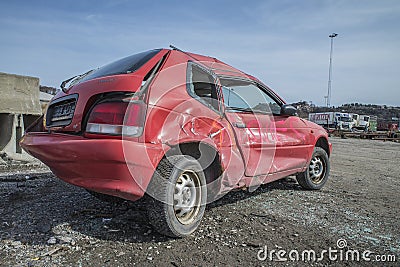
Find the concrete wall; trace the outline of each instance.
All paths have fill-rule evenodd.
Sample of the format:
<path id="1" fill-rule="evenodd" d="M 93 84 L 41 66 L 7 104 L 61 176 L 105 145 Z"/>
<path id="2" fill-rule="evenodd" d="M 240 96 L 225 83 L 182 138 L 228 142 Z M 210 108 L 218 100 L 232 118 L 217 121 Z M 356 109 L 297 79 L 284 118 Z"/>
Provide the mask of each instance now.
<path id="1" fill-rule="evenodd" d="M 39 101 L 39 78 L 3 73 L 0 72 L 0 113 L 25 114 L 32 114 L 41 115 L 41 107 Z"/>

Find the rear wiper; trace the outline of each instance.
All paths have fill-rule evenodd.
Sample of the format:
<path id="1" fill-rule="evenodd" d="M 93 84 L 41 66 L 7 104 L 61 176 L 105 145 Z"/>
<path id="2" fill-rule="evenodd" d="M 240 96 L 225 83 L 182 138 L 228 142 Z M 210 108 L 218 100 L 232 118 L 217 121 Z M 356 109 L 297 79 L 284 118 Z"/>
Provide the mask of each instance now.
<path id="1" fill-rule="evenodd" d="M 80 75 L 75 75 L 77 76 L 74 76 L 68 79 L 63 81 L 60 86 L 63 92 L 66 93 L 67 91 L 65 87 L 66 84 L 72 80 L 79 76 Z"/>
<path id="2" fill-rule="evenodd" d="M 65 88 L 65 85 L 70 82 L 71 82 L 71 86 L 73 82 L 74 84 L 78 81 L 86 76 L 90 73 L 96 69 L 91 69 L 93 70 L 90 70 L 82 74 L 74 76 L 62 82 L 60 86 L 63 92 L 65 93 L 67 92 L 67 88 Z"/>

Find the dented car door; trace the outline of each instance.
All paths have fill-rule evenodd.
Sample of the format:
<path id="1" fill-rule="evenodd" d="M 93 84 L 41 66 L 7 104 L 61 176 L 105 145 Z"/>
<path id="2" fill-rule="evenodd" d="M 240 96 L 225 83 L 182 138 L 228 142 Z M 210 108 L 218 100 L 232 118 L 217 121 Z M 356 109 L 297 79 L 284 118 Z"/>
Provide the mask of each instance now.
<path id="1" fill-rule="evenodd" d="M 264 175 L 269 173 L 272 165 L 275 153 L 275 131 L 273 115 L 268 102 L 269 96 L 259 88 L 255 84 L 245 80 L 236 80 L 232 79 L 226 80 L 221 79 L 224 101 L 226 117 L 233 127 L 236 136 L 237 144 L 240 149 L 245 165 L 245 176 L 253 176 Z"/>

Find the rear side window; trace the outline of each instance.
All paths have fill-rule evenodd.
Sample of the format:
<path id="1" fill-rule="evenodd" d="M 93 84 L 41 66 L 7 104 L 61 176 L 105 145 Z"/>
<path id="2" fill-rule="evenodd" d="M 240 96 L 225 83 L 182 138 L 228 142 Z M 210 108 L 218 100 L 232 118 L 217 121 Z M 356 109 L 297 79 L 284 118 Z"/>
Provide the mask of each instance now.
<path id="1" fill-rule="evenodd" d="M 116 61 L 94 70 L 90 72 L 83 78 L 78 82 L 81 82 L 97 78 L 106 76 L 131 73 L 137 70 L 158 53 L 162 49 L 154 49 L 156 50 L 151 50 L 126 57 Z"/>
<path id="2" fill-rule="evenodd" d="M 209 72 L 196 64 L 189 62 L 188 66 L 187 75 L 187 88 L 190 95 L 209 107 L 217 111 L 219 110 L 219 105 L 216 87 L 215 83 L 214 78 Z"/>

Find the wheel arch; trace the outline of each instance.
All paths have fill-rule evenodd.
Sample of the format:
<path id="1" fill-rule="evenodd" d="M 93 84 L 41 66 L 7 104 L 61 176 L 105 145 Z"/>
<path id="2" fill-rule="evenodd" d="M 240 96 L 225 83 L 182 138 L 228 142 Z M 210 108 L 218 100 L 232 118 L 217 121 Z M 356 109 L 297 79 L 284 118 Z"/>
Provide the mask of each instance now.
<path id="1" fill-rule="evenodd" d="M 219 178 L 222 173 L 222 169 L 221 158 L 219 151 L 214 147 L 207 143 L 198 141 L 191 142 L 186 142 L 177 144 L 172 146 L 165 155 L 164 157 L 179 155 L 186 155 L 191 156 L 197 160 L 203 168 L 207 183 L 213 182 L 215 180 Z M 209 158 L 212 157 L 212 159 Z"/>
<path id="2" fill-rule="evenodd" d="M 329 144 L 328 140 L 324 137 L 320 137 L 317 141 L 315 145 L 315 147 L 319 147 L 323 149 L 324 149 L 328 156 L 329 158 L 330 156 L 330 151 Z"/>

